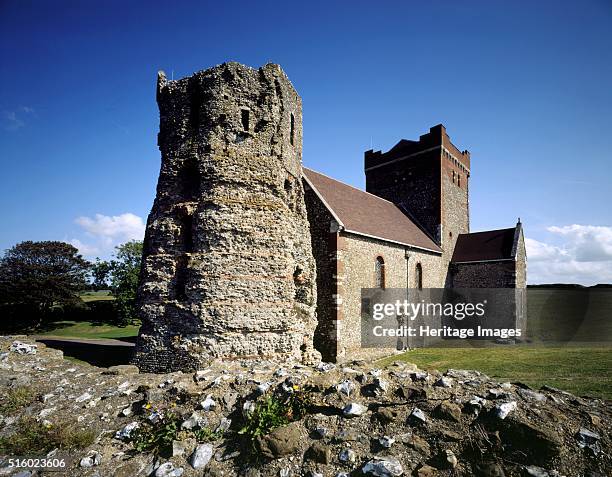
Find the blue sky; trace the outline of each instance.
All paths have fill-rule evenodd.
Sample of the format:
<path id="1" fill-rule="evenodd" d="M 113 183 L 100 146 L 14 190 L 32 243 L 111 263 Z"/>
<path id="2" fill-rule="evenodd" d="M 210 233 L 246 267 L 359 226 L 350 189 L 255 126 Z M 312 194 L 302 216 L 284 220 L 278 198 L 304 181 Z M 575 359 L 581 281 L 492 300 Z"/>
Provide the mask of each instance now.
<path id="1" fill-rule="evenodd" d="M 280 63 L 304 100 L 304 164 L 361 188 L 363 184 L 363 151 L 370 148 L 387 150 L 401 138 L 415 139 L 437 123 L 444 123 L 454 143 L 472 154 L 471 201 L 471 230 L 510 227 L 520 215 L 529 239 L 530 282 L 612 282 L 612 215 L 610 211 L 612 128 L 612 4 L 607 0 L 568 1 L 296 2 L 258 2 L 18 1 L 0 2 L 0 202 L 2 210 L 0 250 L 23 240 L 59 239 L 73 242 L 89 255 L 109 256 L 115 244 L 140 234 L 153 200 L 160 159 L 156 143 L 158 113 L 155 101 L 156 71 L 162 69 L 175 79 L 232 59 L 255 67 L 270 62 Z"/>

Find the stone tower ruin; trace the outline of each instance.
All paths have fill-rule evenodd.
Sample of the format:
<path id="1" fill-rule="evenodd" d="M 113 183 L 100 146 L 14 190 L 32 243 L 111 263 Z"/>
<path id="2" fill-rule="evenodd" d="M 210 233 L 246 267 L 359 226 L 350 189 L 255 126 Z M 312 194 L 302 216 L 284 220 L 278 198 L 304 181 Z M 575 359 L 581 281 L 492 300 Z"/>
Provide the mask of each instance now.
<path id="1" fill-rule="evenodd" d="M 236 63 L 226 63 L 179 80 L 169 81 L 161 71 L 158 76 L 157 97 L 160 113 L 159 145 L 162 161 L 155 200 L 147 224 L 138 299 L 142 322 L 134 360 L 141 370 L 153 372 L 197 369 L 216 359 L 269 359 L 284 361 L 315 362 L 320 356 L 313 348 L 316 300 L 315 270 L 301 178 L 302 138 L 302 110 L 301 99 L 280 67 L 271 63 L 256 70 Z"/>

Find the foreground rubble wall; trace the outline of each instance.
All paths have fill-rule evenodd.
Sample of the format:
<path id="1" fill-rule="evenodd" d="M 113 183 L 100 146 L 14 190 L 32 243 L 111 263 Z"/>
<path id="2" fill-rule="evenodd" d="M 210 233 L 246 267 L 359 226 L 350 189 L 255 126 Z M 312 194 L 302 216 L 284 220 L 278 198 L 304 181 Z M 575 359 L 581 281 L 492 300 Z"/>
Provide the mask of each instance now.
<path id="1" fill-rule="evenodd" d="M 155 372 L 196 369 L 216 358 L 271 358 L 278 361 L 295 360 L 307 363 L 317 361 L 320 356 L 313 348 L 316 298 L 315 265 L 312 253 L 301 178 L 302 136 L 302 112 L 301 99 L 280 67 L 271 63 L 257 70 L 235 63 L 227 63 L 176 81 L 167 80 L 163 73 L 159 73 L 157 93 L 160 115 L 159 144 L 162 160 L 155 201 L 147 222 L 142 269 L 138 298 L 142 322 L 134 362 L 141 370 Z"/>
<path id="2" fill-rule="evenodd" d="M 257 477 L 298 476 L 480 476 L 595 477 L 612 475 L 612 413 L 610 403 L 597 398 L 581 397 L 550 387 L 534 390 L 521 383 L 500 383 L 474 370 L 423 371 L 404 361 L 380 368 L 364 362 L 351 362 L 342 367 L 327 363 L 314 367 L 297 365 L 280 367 L 275 362 L 243 363 L 219 363 L 194 373 L 140 374 L 135 366 L 99 368 L 62 359 L 62 353 L 21 337 L 0 339 L 0 450 L 30 434 L 37 423 L 46 429 L 65 428 L 74 432 L 93 431 L 93 439 L 81 447 L 56 453 L 71 456 L 67 467 L 52 475 L 93 477 L 198 476 L 240 476 Z M 302 413 L 251 439 L 243 430 L 254 413 L 272 399 L 277 403 L 292 398 L 301 402 Z M 171 433 L 166 450 L 138 450 L 133 438 L 138 429 L 156 429 Z M 6 396 L 21 396 L 18 403 Z"/>

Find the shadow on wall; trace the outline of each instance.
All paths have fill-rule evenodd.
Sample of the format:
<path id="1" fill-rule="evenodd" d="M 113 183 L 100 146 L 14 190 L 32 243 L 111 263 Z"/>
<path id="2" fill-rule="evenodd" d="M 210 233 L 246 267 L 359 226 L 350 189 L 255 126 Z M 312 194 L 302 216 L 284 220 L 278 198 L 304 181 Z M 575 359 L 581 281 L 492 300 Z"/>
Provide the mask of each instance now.
<path id="1" fill-rule="evenodd" d="M 129 364 L 135 348 L 133 344 L 128 342 L 120 343 L 118 339 L 116 344 L 111 342 L 106 343 L 79 341 L 56 339 L 39 339 L 38 341 L 49 347 L 63 351 L 64 356 L 75 358 L 95 366 L 102 367 L 107 367 L 124 364 Z"/>

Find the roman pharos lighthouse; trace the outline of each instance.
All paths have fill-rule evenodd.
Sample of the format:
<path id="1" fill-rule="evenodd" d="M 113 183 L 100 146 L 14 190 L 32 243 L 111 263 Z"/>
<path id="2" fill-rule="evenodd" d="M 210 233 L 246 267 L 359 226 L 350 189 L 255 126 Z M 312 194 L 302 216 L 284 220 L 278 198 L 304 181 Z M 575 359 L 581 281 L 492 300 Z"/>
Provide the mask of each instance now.
<path id="1" fill-rule="evenodd" d="M 197 369 L 216 359 L 266 359 L 312 363 L 319 359 L 312 342 L 316 321 L 315 269 L 301 177 L 302 137 L 302 112 L 301 99 L 280 67 L 271 63 L 257 70 L 233 62 L 205 70 L 183 79 L 171 81 L 160 71 L 157 86 L 157 100 L 160 112 L 159 146 L 161 153 L 161 167 L 155 200 L 147 224 L 138 300 L 142 322 L 134 360 L 142 371 L 159 372 Z"/>

